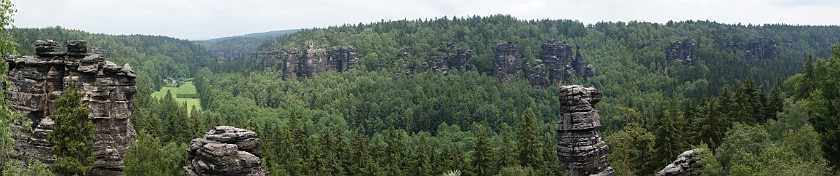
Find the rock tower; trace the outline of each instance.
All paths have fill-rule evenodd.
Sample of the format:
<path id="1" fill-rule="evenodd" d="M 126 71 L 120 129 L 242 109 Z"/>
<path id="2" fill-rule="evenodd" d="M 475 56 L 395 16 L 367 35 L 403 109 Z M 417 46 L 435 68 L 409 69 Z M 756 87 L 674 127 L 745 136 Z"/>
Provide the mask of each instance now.
<path id="1" fill-rule="evenodd" d="M 256 132 L 229 126 L 217 126 L 212 130 L 208 131 L 204 137 L 193 139 L 188 150 L 188 157 L 190 164 L 184 167 L 187 176 L 223 175 L 228 176 L 262 176 L 266 175 L 266 171 L 261 165 L 259 146 L 259 139 Z"/>
<path id="2" fill-rule="evenodd" d="M 595 128 L 601 127 L 600 122 L 599 112 L 592 106 L 601 100 L 602 93 L 596 89 L 591 87 L 585 87 L 578 85 L 571 85 L 560 88 L 560 99 L 562 115 L 561 119 L 557 123 L 556 129 L 557 135 L 557 149 L 558 157 L 561 168 L 565 170 L 567 174 L 572 176 L 583 175 L 611 175 L 614 171 L 605 158 L 609 147 L 602 140 Z"/>
<path id="3" fill-rule="evenodd" d="M 82 102 L 88 104 L 89 118 L 95 126 L 93 143 L 94 159 L 91 175 L 121 175 L 124 168 L 122 158 L 123 152 L 130 144 L 136 133 L 130 120 L 133 96 L 136 92 L 134 72 L 128 64 L 121 67 L 110 61 L 105 61 L 103 55 L 89 53 L 85 41 L 77 40 L 67 41 L 67 52 L 61 52 L 57 50 L 57 43 L 51 40 L 43 41 L 39 40 L 35 42 L 36 56 L 27 56 L 5 61 L 9 64 L 8 79 L 8 84 L 12 84 L 11 89 L 6 90 L 6 103 L 12 110 L 20 112 L 29 119 L 28 123 L 34 130 L 25 130 L 20 126 L 12 125 L 15 135 L 15 152 L 10 155 L 15 158 L 21 159 L 34 158 L 46 163 L 53 163 L 57 158 L 52 152 L 52 145 L 46 140 L 54 122 L 50 117 L 56 107 L 53 101 L 61 95 L 68 87 L 71 80 L 84 94 Z"/>

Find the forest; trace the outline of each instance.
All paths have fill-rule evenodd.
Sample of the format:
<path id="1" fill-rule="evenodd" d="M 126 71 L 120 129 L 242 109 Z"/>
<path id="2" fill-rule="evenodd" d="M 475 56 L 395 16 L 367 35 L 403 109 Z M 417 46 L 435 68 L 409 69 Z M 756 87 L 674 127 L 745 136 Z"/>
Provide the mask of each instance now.
<path id="1" fill-rule="evenodd" d="M 547 87 L 533 86 L 522 76 L 505 83 L 493 76 L 495 45 L 509 42 L 518 46 L 518 55 L 527 63 L 539 62 L 540 44 L 551 39 L 579 46 L 587 60 L 598 72 L 593 78 L 574 77 L 561 85 L 577 84 L 596 88 L 605 94 L 603 100 L 594 107 L 602 113 L 599 132 L 609 146 L 608 160 L 618 175 L 653 175 L 684 151 L 699 148 L 706 150 L 701 175 L 837 175 L 840 155 L 840 91 L 840 26 L 801 26 L 781 24 L 726 24 L 710 21 L 670 21 L 664 24 L 638 21 L 587 24 L 572 20 L 524 20 L 505 15 L 384 21 L 288 31 L 269 37 L 245 37 L 225 40 L 189 41 L 164 36 L 95 34 L 60 27 L 38 28 L 7 28 L 5 15 L 2 23 L 2 55 L 34 55 L 33 41 L 43 39 L 62 41 L 77 39 L 85 40 L 119 65 L 129 63 L 137 73 L 137 92 L 134 96 L 131 120 L 139 134 L 124 156 L 125 175 L 184 175 L 183 166 L 189 164 L 187 150 L 192 139 L 200 137 L 215 126 L 228 125 L 256 131 L 259 137 L 262 163 L 271 175 L 565 175 L 558 164 L 555 126 L 561 114 L 559 82 Z M 256 53 L 277 49 L 304 48 L 311 45 L 326 46 L 353 46 L 358 57 L 357 67 L 346 71 L 325 71 L 306 77 L 287 77 L 282 69 L 261 65 Z M 405 68 L 402 64 L 417 65 L 434 59 L 449 42 L 472 51 L 469 69 L 451 70 L 446 74 L 431 71 L 400 74 Z M 12 160 L 1 169 L 4 175 L 85 173 L 86 160 L 50 165 Z M 170 91 L 158 99 L 151 94 L 168 87 L 167 80 L 191 79 L 201 106 L 190 108 Z M 677 41 L 691 41 L 696 47 L 695 62 L 667 60 L 663 49 Z M 772 43 L 778 52 L 756 57 L 753 44 L 758 41 Z M 3 104 L 3 123 L 15 121 L 15 115 Z M 8 151 L 11 145 L 4 137 L 3 150 Z M 411 48 L 404 62 L 406 48 Z"/>

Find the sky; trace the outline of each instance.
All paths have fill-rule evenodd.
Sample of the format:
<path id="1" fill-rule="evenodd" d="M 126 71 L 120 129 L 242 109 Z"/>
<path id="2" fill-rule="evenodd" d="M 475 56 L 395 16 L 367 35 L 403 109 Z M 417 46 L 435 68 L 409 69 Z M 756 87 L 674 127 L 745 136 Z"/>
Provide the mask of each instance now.
<path id="1" fill-rule="evenodd" d="M 327 0 L 11 0 L 18 12 L 14 16 L 16 27 L 43 27 L 58 26 L 95 33 L 160 35 L 193 40 L 215 38 L 278 30 L 307 28 L 375 22 L 383 20 L 422 19 L 432 19 L 446 16 L 450 17 L 485 16 L 496 14 L 508 14 L 520 19 L 570 19 L 592 24 L 603 21 L 640 21 L 664 23 L 668 21 L 707 20 L 725 23 L 759 24 L 830 25 L 840 25 L 840 19 L 835 14 L 840 11 L 840 1 L 836 0 L 556 0 L 337 0 L 333 1 Z"/>

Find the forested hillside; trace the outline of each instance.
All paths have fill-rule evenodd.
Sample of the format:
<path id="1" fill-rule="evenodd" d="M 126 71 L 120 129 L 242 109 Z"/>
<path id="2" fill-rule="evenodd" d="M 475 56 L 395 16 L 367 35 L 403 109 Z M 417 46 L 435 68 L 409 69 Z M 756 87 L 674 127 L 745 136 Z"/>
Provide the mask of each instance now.
<path id="1" fill-rule="evenodd" d="M 571 80 L 568 84 L 591 85 L 603 91 L 606 97 L 597 107 L 602 113 L 603 134 L 613 146 L 610 159 L 620 173 L 629 171 L 638 175 L 649 175 L 666 165 L 679 153 L 702 144 L 715 152 L 724 167 L 709 172 L 734 174 L 743 173 L 774 172 L 766 169 L 804 170 L 827 174 L 827 163 L 822 154 L 800 154 L 801 160 L 788 160 L 784 166 L 756 164 L 746 165 L 742 162 L 772 163 L 781 161 L 771 159 L 731 160 L 732 146 L 741 146 L 736 134 L 761 132 L 762 128 L 773 129 L 766 142 L 756 146 L 751 154 L 740 153 L 735 156 L 761 155 L 765 149 L 789 153 L 797 147 L 783 145 L 799 139 L 810 147 L 830 149 L 830 138 L 784 139 L 785 132 L 815 134 L 802 119 L 789 109 L 791 91 L 798 83 L 784 79 L 801 71 L 809 57 L 831 58 L 831 44 L 840 42 L 838 26 L 736 25 L 702 21 L 671 22 L 664 24 L 637 22 L 608 22 L 589 25 L 567 20 L 520 20 L 507 16 L 392 21 L 304 30 L 263 44 L 261 50 L 303 48 L 310 46 L 353 46 L 359 58 L 357 68 L 347 72 L 327 72 L 308 77 L 293 77 L 283 80 L 283 70 L 261 66 L 258 58 L 241 58 L 234 62 L 222 62 L 198 72 L 196 83 L 206 109 L 203 115 L 222 119 L 265 132 L 266 141 L 300 141 L 298 150 L 269 153 L 267 162 L 274 173 L 317 174 L 302 168 L 320 167 L 319 153 L 308 153 L 308 147 L 349 152 L 346 156 L 370 157 L 378 172 L 391 173 L 420 173 L 422 163 L 428 161 L 436 174 L 457 168 L 472 176 L 481 167 L 474 156 L 493 156 L 492 168 L 533 170 L 541 176 L 560 172 L 549 164 L 556 160 L 553 127 L 559 111 L 557 87 L 536 88 L 520 77 L 506 85 L 491 76 L 494 68 L 494 46 L 509 42 L 518 46 L 520 55 L 528 62 L 534 62 L 540 52 L 540 43 L 552 39 L 582 46 L 583 54 L 599 73 L 593 78 Z M 440 57 L 440 48 L 454 42 L 472 52 L 471 71 L 450 71 L 448 75 L 432 72 L 421 72 L 410 75 L 402 74 L 406 48 L 410 48 L 408 64 L 417 64 Z M 666 59 L 666 48 L 677 41 L 688 41 L 696 45 L 693 62 Z M 358 145 L 361 140 L 368 145 L 334 149 L 316 145 L 323 135 L 337 131 L 330 136 L 348 136 L 341 143 Z M 505 129 L 527 134 L 522 130 L 534 129 L 541 147 L 536 151 L 521 146 L 531 146 L 524 136 L 515 136 L 505 142 Z M 361 173 L 351 162 L 323 169 L 330 171 L 345 169 L 342 173 Z M 491 151 L 478 151 L 477 135 L 489 135 Z M 451 152 L 449 148 L 457 149 L 464 165 L 452 164 Z M 387 153 L 367 153 L 358 147 L 388 148 Z M 532 116 L 537 119 L 535 128 L 522 123 L 522 118 Z M 410 147 L 393 149 L 389 142 L 408 142 Z M 301 162 L 275 161 L 275 158 L 301 157 Z M 296 116 L 296 122 L 289 128 L 289 116 Z M 531 154 L 542 155 L 537 160 L 525 158 Z M 295 134 L 293 139 L 284 138 L 284 133 Z M 395 157 L 408 160 L 394 163 Z M 487 129 L 488 133 L 480 133 L 475 129 Z M 225 102 L 238 102 L 235 106 Z"/>
<path id="2" fill-rule="evenodd" d="M 514 44 L 524 67 L 538 64 L 544 41 L 554 40 L 581 46 L 577 50 L 597 72 L 593 77 L 573 76 L 561 85 L 578 84 L 595 87 L 603 92 L 604 98 L 594 107 L 601 112 L 601 133 L 610 148 L 608 158 L 617 175 L 653 175 L 684 151 L 699 147 L 709 152 L 702 173 L 710 175 L 830 175 L 836 173 L 840 157 L 839 106 L 840 44 L 840 26 L 745 25 L 698 21 L 669 22 L 665 24 L 642 22 L 603 22 L 587 24 L 571 20 L 522 20 L 506 15 L 484 17 L 419 19 L 355 24 L 303 30 L 257 43 L 236 39 L 194 42 L 159 36 L 111 36 L 57 28 L 11 30 L 21 54 L 31 55 L 34 39 L 60 40 L 83 39 L 119 64 L 129 63 L 137 70 L 138 91 L 134 98 L 132 121 L 140 134 L 125 156 L 125 174 L 130 175 L 183 175 L 189 143 L 217 125 L 229 125 L 256 131 L 259 137 L 262 162 L 271 175 L 437 175 L 454 172 L 470 175 L 564 175 L 558 164 L 555 126 L 561 115 L 559 81 L 546 87 L 536 86 L 524 75 L 508 81 L 501 81 L 493 74 L 498 68 L 494 50 L 498 44 Z M 309 76 L 288 76 L 286 70 L 264 65 L 255 53 L 317 46 L 347 46 L 358 59 L 353 69 L 317 72 Z M 170 93 L 157 100 L 150 95 L 166 84 L 167 78 L 191 78 L 202 105 L 188 113 L 186 105 Z M 440 72 L 411 69 L 433 60 L 440 60 L 452 47 L 447 45 L 456 45 L 471 54 L 466 67 Z M 214 48 L 230 47 L 236 54 L 213 55 Z"/>

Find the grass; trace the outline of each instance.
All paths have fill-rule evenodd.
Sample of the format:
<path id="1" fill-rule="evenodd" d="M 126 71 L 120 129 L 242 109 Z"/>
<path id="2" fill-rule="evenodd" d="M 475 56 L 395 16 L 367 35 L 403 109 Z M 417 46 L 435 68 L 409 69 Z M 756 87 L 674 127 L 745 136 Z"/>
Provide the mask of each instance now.
<path id="1" fill-rule="evenodd" d="M 179 87 L 162 87 L 160 91 L 152 93 L 152 97 L 159 99 L 163 98 L 166 94 L 167 91 L 171 91 L 172 95 L 177 97 L 178 94 L 198 94 L 195 87 L 190 80 L 189 82 L 185 82 Z M 191 112 L 194 105 L 198 110 L 201 110 L 201 106 L 199 98 L 176 98 L 176 101 L 180 103 L 186 102 L 188 110 L 188 114 Z"/>

